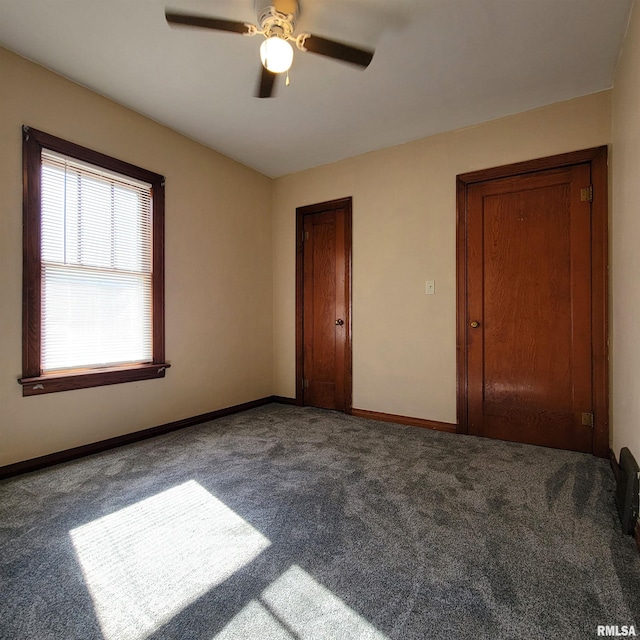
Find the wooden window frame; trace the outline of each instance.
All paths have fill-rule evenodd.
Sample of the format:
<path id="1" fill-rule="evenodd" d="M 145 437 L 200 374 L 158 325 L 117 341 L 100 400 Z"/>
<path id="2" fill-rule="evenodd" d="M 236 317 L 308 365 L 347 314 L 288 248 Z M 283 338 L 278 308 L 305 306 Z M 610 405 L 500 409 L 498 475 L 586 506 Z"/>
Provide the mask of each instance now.
<path id="1" fill-rule="evenodd" d="M 29 127 L 23 126 L 23 375 L 18 381 L 22 386 L 23 396 L 28 396 L 164 377 L 169 364 L 165 362 L 164 309 L 164 182 L 163 176 Z M 104 169 L 146 182 L 152 186 L 152 361 L 110 367 L 72 369 L 44 374 L 41 365 L 42 309 L 41 300 L 41 173 L 43 149 L 51 150 Z"/>

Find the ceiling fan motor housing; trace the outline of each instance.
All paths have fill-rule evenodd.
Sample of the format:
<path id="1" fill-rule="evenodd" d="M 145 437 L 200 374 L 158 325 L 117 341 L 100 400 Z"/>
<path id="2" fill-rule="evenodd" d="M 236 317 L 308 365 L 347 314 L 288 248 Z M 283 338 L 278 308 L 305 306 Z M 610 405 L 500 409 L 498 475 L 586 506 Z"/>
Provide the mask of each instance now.
<path id="1" fill-rule="evenodd" d="M 274 35 L 287 39 L 291 36 L 294 30 L 299 11 L 297 0 L 255 0 L 255 7 L 258 19 L 260 29 L 265 33 L 266 37 L 270 37 Z"/>

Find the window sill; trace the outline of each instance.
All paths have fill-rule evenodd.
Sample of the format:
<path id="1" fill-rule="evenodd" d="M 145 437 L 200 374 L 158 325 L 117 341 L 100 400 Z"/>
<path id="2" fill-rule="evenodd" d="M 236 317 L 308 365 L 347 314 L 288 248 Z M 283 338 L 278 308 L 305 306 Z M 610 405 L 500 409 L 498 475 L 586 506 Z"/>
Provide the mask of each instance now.
<path id="1" fill-rule="evenodd" d="M 86 369 L 60 372 L 41 376 L 20 378 L 18 382 L 22 385 L 23 397 L 100 386 L 165 377 L 165 370 L 172 365 L 166 363 L 152 364 L 129 365 L 122 367 L 114 367 L 99 369 Z"/>

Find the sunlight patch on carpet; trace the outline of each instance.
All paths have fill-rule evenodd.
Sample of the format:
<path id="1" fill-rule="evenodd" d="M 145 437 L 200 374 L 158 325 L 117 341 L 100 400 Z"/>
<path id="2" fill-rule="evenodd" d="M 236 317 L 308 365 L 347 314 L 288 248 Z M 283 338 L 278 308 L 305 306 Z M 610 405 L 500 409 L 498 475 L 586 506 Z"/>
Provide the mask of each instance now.
<path id="1" fill-rule="evenodd" d="M 71 538 L 88 586 L 105 640 L 143 640 L 199 597 L 249 563 L 271 544 L 269 540 L 195 481 L 189 481 L 161 493 L 70 531 Z"/>
<path id="2" fill-rule="evenodd" d="M 275 640 L 334 640 L 338 638 L 358 638 L 358 640 L 388 640 L 387 636 L 383 634 L 328 589 L 297 565 L 293 565 L 263 591 L 259 601 L 253 600 L 236 615 L 220 633 L 216 635 L 214 640 L 263 640 L 267 638 Z"/>
<path id="3" fill-rule="evenodd" d="M 275 616 L 274 616 L 258 601 L 252 600 L 215 636 L 213 640 L 299 640 L 297 636 L 292 635 Z"/>

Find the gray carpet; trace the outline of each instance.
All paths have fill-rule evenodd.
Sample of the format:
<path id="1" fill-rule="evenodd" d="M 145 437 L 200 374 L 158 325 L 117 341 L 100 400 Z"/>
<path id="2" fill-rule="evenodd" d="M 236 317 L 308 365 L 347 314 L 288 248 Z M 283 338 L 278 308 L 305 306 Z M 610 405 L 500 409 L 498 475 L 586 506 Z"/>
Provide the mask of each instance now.
<path id="1" fill-rule="evenodd" d="M 0 483 L 0 637 L 9 640 L 114 640 L 415 639 L 596 638 L 598 625 L 634 625 L 640 635 L 640 558 L 631 537 L 622 535 L 613 500 L 613 478 L 608 462 L 587 455 L 367 421 L 332 412 L 274 404 Z"/>

